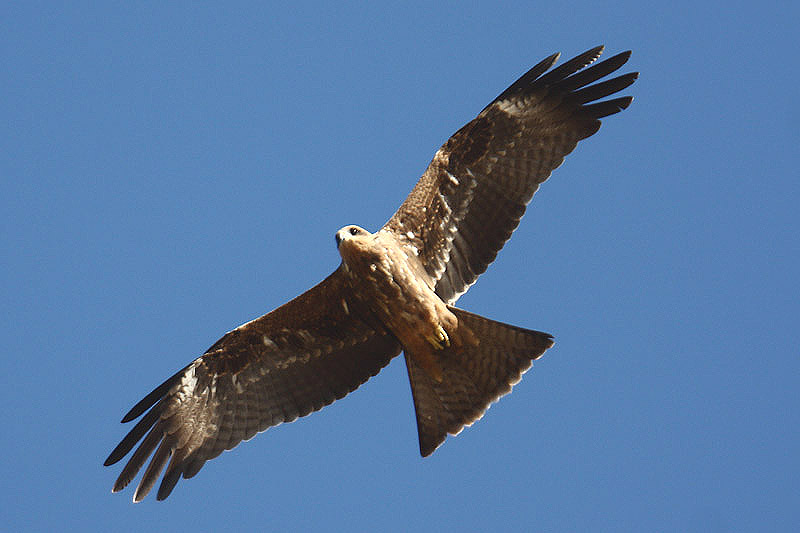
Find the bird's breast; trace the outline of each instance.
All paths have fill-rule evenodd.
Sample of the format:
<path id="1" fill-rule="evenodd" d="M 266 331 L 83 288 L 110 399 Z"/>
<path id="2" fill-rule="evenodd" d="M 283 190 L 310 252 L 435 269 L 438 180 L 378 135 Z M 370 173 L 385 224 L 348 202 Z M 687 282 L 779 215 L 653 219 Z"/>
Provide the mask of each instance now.
<path id="1" fill-rule="evenodd" d="M 382 236 L 372 239 L 365 239 L 352 242 L 343 242 L 340 250 L 354 296 L 364 304 L 392 331 L 402 340 L 412 331 L 419 330 L 419 323 L 430 323 L 435 320 L 436 310 L 442 304 L 430 285 L 428 276 L 415 252 L 389 236 Z"/>

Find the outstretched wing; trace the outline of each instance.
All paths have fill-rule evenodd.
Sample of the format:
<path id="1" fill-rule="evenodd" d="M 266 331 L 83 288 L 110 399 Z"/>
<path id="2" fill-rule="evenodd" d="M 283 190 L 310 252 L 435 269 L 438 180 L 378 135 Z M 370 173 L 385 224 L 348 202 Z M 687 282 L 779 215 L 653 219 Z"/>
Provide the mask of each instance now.
<path id="1" fill-rule="evenodd" d="M 203 355 L 173 376 L 138 403 L 121 421 L 127 422 L 145 414 L 104 462 L 107 466 L 121 460 L 144 437 L 112 488 L 115 493 L 128 485 L 152 453 L 156 450 L 135 492 L 134 501 L 139 501 L 146 496 L 169 461 L 157 495 L 160 501 L 168 496 L 181 476 L 189 478 L 195 475 L 206 461 L 269 427 L 307 415 L 346 395 L 375 374 L 401 351 L 397 340 L 359 308 L 357 302 L 349 298 L 341 271 L 337 270 L 317 286 L 277 309 L 226 334 Z"/>
<path id="2" fill-rule="evenodd" d="M 535 66 L 496 98 L 473 120 L 460 129 L 438 150 L 429 166 L 404 203 L 384 227 L 417 249 L 427 271 L 434 278 L 436 294 L 444 301 L 452 305 L 487 268 L 517 226 L 528 204 L 538 187 L 575 147 L 577 142 L 594 134 L 600 127 L 600 118 L 619 112 L 630 104 L 632 97 L 621 97 L 601 102 L 591 103 L 622 90 L 634 82 L 639 73 L 631 73 L 598 83 L 594 83 L 620 68 L 629 58 L 630 52 L 624 52 L 588 68 L 602 53 L 602 46 L 588 51 L 548 72 L 558 59 L 558 54 L 552 55 Z"/>

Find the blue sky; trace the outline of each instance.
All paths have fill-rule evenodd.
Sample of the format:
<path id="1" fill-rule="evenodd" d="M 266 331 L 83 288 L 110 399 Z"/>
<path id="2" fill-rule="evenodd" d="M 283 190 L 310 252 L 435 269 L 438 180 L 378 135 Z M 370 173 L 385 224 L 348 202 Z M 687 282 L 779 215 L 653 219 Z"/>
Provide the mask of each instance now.
<path id="1" fill-rule="evenodd" d="M 800 524 L 798 473 L 798 287 L 798 140 L 796 6 L 713 2 L 613 3 L 420 4 L 397 7 L 303 3 L 283 7 L 228 2 L 223 6 L 5 3 L 1 9 L 0 211 L 3 357 L 0 518 L 12 530 L 222 530 L 226 529 L 434 531 L 539 530 L 796 530 Z M 424 460 L 419 457 L 410 389 L 401 358 L 349 397 L 305 419 L 270 430 L 206 465 L 196 478 L 181 482 L 166 502 L 131 503 L 132 491 L 109 493 L 119 468 L 100 465 L 127 430 L 117 422 L 135 402 L 230 329 L 283 303 L 323 278 L 339 264 L 332 234 L 346 223 L 377 229 L 400 204 L 440 144 L 531 65 L 556 50 L 571 56 L 602 42 L 610 54 L 633 48 L 628 70 L 641 71 L 630 109 L 606 120 L 598 135 L 581 144 L 537 194 L 513 239 L 459 305 L 482 315 L 554 334 L 557 343 L 487 416 Z"/>

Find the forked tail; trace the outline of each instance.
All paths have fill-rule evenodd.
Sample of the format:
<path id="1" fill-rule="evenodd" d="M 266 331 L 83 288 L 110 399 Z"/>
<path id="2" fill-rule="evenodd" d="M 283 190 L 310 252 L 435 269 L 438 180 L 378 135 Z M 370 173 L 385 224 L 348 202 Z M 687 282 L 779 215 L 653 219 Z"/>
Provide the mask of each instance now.
<path id="1" fill-rule="evenodd" d="M 553 337 L 546 333 L 521 328 L 490 320 L 457 308 L 450 307 L 461 325 L 467 326 L 480 341 L 477 345 L 464 345 L 458 348 L 449 348 L 436 352 L 436 361 L 442 370 L 442 380 L 437 381 L 421 368 L 410 354 L 405 353 L 405 357 L 415 406 L 421 456 L 428 456 L 444 441 L 448 434 L 456 435 L 465 427 L 479 419 L 493 402 L 509 392 L 535 360 L 553 345 Z"/>

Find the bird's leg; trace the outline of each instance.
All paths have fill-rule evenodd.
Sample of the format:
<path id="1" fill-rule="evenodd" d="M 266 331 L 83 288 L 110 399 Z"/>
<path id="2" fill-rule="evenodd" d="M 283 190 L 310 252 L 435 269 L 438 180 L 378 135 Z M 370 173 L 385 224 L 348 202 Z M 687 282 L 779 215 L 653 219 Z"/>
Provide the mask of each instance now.
<path id="1" fill-rule="evenodd" d="M 441 325 L 437 324 L 435 329 L 431 332 L 425 337 L 428 342 L 437 350 L 441 350 L 446 348 L 450 346 L 450 341 L 449 337 L 447 333 Z"/>

